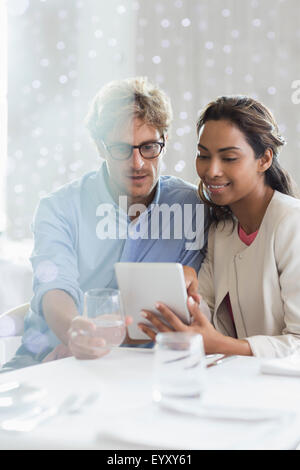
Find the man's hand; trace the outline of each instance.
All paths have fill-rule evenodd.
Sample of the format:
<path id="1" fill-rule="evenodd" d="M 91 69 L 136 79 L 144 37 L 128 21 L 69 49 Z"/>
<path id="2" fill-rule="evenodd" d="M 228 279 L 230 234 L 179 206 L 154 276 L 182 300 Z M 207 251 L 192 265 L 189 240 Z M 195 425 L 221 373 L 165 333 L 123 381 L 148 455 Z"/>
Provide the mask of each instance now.
<path id="1" fill-rule="evenodd" d="M 99 358 L 107 354 L 110 350 L 109 346 L 106 346 L 106 339 L 95 335 L 96 330 L 96 326 L 92 320 L 81 316 L 77 316 L 71 321 L 71 326 L 68 331 L 68 348 L 72 354 L 78 359 L 94 359 Z M 126 328 L 132 321 L 132 317 L 125 317 L 125 322 Z"/>
<path id="2" fill-rule="evenodd" d="M 66 358 L 72 356 L 72 354 L 68 347 L 63 344 L 60 344 L 43 359 L 42 363 L 50 362 L 56 360 Z"/>
<path id="3" fill-rule="evenodd" d="M 104 338 L 99 337 L 95 336 L 96 330 L 96 325 L 90 319 L 81 317 L 82 316 L 76 316 L 72 321 L 70 327 L 68 331 L 68 347 L 72 354 L 78 359 L 95 359 L 101 357 L 109 352 L 109 348 L 105 348 L 106 342 Z"/>

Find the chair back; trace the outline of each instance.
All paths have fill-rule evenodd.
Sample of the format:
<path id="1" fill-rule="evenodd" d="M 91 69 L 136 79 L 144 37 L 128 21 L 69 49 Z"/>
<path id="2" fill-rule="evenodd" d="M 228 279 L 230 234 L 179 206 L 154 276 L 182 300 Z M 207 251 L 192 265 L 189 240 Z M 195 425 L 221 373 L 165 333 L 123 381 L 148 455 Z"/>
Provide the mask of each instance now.
<path id="1" fill-rule="evenodd" d="M 3 324 L 3 328 L 5 323 L 8 323 L 4 320 L 9 319 L 13 320 L 10 322 L 11 326 L 12 333 L 11 335 L 7 334 L 7 336 L 19 336 L 23 334 L 24 328 L 24 318 L 29 309 L 30 305 L 29 303 L 25 303 L 7 311 L 1 314 L 0 315 L 0 336 L 4 336 L 2 335 L 1 334 L 1 321 Z"/>

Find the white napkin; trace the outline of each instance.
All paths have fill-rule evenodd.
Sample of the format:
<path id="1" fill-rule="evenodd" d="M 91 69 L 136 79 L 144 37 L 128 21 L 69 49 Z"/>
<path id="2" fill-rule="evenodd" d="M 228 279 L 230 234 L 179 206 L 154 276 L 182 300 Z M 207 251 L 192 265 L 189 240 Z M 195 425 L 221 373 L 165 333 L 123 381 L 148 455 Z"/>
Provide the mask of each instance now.
<path id="1" fill-rule="evenodd" d="M 261 365 L 261 372 L 265 374 L 285 375 L 292 376 L 300 376 L 300 353 L 296 353 L 286 357 L 266 360 L 263 361 Z"/>
<path id="2" fill-rule="evenodd" d="M 167 410 L 153 403 L 149 403 L 139 407 L 106 417 L 106 424 L 97 437 L 101 440 L 112 440 L 114 446 L 125 445 L 132 449 L 136 448 L 167 449 L 204 449 L 208 450 L 235 449 L 293 449 L 300 440 L 300 430 L 298 417 L 285 411 L 247 408 L 242 410 L 222 407 L 218 416 L 218 407 L 210 413 L 209 408 L 202 417 L 200 412 L 193 415 L 185 410 Z"/>
<path id="3" fill-rule="evenodd" d="M 282 419 L 283 416 L 281 412 L 273 409 L 265 409 L 249 407 L 225 406 L 219 405 L 213 406 L 211 405 L 201 406 L 200 401 L 197 406 L 192 402 L 183 400 L 169 399 L 161 402 L 160 406 L 164 409 L 175 412 L 211 420 L 247 421 L 253 421 L 257 422 L 262 421 Z"/>

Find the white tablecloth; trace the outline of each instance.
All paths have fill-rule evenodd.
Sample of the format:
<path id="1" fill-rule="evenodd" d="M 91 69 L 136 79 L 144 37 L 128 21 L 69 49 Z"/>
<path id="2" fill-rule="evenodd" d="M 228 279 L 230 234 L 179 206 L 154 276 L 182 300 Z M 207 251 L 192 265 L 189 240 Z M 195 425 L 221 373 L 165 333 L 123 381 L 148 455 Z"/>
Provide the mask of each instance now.
<path id="1" fill-rule="evenodd" d="M 74 358 L 65 359 L 4 374 L 0 378 L 0 383 L 13 380 L 19 380 L 45 388 L 48 392 L 48 402 L 57 404 L 74 391 L 86 396 L 90 391 L 99 391 L 101 395 L 100 400 L 80 414 L 56 416 L 29 434 L 0 432 L 0 449 L 158 449 L 166 444 L 168 449 L 249 449 L 295 449 L 300 441 L 300 423 L 298 417 L 300 410 L 300 379 L 296 377 L 283 377 L 260 374 L 260 360 L 255 358 L 241 357 L 214 367 L 207 369 L 207 387 L 203 400 L 206 405 L 234 406 L 257 410 L 277 410 L 285 419 L 279 422 L 249 421 L 249 422 L 209 420 L 169 412 L 158 409 L 151 401 L 151 391 L 153 354 L 152 350 L 126 349 L 121 348 L 98 360 L 90 361 L 79 361 Z"/>

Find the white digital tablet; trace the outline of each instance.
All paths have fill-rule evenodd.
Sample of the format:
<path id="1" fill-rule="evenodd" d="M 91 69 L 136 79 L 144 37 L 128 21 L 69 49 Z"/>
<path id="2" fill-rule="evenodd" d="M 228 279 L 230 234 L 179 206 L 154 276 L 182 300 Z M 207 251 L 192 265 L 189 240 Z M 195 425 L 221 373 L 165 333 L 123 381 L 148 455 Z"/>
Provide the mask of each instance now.
<path id="1" fill-rule="evenodd" d="M 146 324 L 151 323 L 141 316 L 141 310 L 148 310 L 160 315 L 155 306 L 155 302 L 161 302 L 168 306 L 184 323 L 190 324 L 190 314 L 187 307 L 187 295 L 182 265 L 178 263 L 124 263 L 115 263 L 115 270 L 125 315 L 130 315 L 134 321 L 128 328 L 128 332 L 131 339 L 149 339 L 149 337 L 140 330 L 137 325 L 141 322 Z"/>

